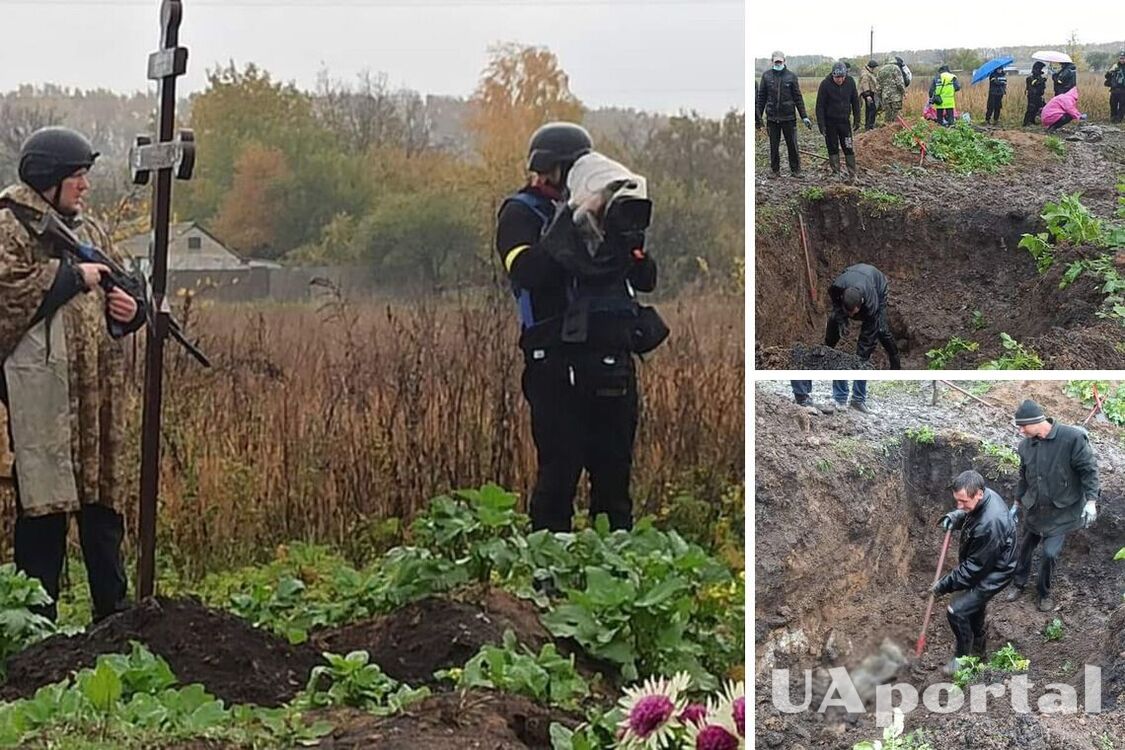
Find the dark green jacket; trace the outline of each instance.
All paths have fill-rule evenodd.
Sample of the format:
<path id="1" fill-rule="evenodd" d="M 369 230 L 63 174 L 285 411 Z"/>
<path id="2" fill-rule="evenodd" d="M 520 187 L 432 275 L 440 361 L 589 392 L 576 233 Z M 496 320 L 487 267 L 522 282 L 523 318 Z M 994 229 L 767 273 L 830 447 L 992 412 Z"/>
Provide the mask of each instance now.
<path id="1" fill-rule="evenodd" d="M 1021 464 L 1016 496 L 1024 511 L 1024 518 L 1030 529 L 1040 535 L 1052 535 L 1071 531 L 1082 527 L 1081 515 L 1085 502 L 1098 499 L 1099 487 L 1096 459 L 1085 431 L 1080 428 L 1057 424 L 1050 419 L 1051 430 L 1044 439 L 1026 438 L 1017 446 Z"/>

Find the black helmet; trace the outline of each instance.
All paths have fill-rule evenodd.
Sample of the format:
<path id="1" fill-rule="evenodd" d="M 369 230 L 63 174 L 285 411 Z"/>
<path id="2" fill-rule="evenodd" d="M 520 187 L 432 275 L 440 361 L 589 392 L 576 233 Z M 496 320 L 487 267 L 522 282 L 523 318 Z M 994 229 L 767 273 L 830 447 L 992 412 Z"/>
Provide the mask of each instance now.
<path id="1" fill-rule="evenodd" d="M 870 59 L 867 63 L 867 68 L 871 69 L 873 70 L 880 66 L 879 65 L 878 61 L 874 59 Z"/>
<path id="2" fill-rule="evenodd" d="M 21 146 L 18 173 L 20 179 L 41 194 L 56 186 L 69 176 L 82 169 L 91 167 L 99 155 L 85 137 L 76 131 L 63 127 L 45 127 L 34 132 Z"/>
<path id="3" fill-rule="evenodd" d="M 569 165 L 592 150 L 593 144 L 588 131 L 579 125 L 567 122 L 555 122 L 545 124 L 536 130 L 529 141 L 528 171 L 541 173 L 548 172 L 557 164 Z"/>

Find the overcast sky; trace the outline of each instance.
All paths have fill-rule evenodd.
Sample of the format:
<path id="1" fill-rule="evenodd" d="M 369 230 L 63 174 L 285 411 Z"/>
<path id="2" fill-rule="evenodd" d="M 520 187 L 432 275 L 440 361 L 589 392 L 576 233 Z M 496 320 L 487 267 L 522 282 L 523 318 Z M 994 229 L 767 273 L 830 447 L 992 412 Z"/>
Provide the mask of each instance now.
<path id="1" fill-rule="evenodd" d="M 794 14 L 793 3 L 753 1 L 750 16 L 751 57 L 768 57 L 776 48 L 788 55 L 822 54 L 831 57 L 848 57 L 867 52 L 870 26 L 875 26 L 875 52 L 906 49 L 987 48 L 1020 45 L 1050 44 L 1060 48 L 1074 29 L 1081 42 L 1107 42 L 1121 39 L 1125 34 L 1125 25 L 1110 23 L 1111 18 L 1121 19 L 1120 6 L 1103 0 L 1092 2 L 976 2 L 968 3 L 948 2 L 905 3 L 900 0 L 871 0 L 843 5 L 821 0 L 802 4 L 812 15 L 803 21 Z M 1117 17 L 1109 10 L 1118 7 Z"/>
<path id="2" fill-rule="evenodd" d="M 557 54 L 577 96 L 589 107 L 612 105 L 673 113 L 684 107 L 717 117 L 733 106 L 743 107 L 745 58 L 744 9 L 741 0 L 363 0 L 278 0 L 263 4 L 258 0 L 185 0 L 181 44 L 190 48 L 189 72 L 179 85 L 193 91 L 204 86 L 204 70 L 233 58 L 239 66 L 252 60 L 279 78 L 312 89 L 321 66 L 327 66 L 333 77 L 351 81 L 364 68 L 387 73 L 391 84 L 434 94 L 469 96 L 485 64 L 490 43 L 508 41 L 547 46 Z M 159 45 L 159 0 L 0 0 L 0 92 L 14 89 L 18 84 L 52 82 L 79 88 L 107 87 L 118 91 L 144 90 L 147 55 Z"/>

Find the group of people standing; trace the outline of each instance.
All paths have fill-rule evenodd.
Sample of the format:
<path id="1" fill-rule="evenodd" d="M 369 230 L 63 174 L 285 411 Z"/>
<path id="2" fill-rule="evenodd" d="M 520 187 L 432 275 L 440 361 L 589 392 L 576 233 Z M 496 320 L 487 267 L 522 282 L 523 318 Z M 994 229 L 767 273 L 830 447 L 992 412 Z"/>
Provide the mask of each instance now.
<path id="1" fill-rule="evenodd" d="M 816 126 L 825 140 L 830 167 L 834 174 L 842 173 L 841 151 L 849 179 L 856 176 L 853 134 L 860 129 L 861 104 L 864 130 L 875 129 L 878 112 L 882 112 L 887 125 L 900 119 L 906 91 L 914 76 L 901 57 L 889 56 L 880 64 L 875 58 L 868 61 L 856 82 L 846 61 L 836 62 L 818 88 L 815 108 Z M 798 120 L 811 130 L 812 122 L 808 115 L 797 75 L 786 66 L 784 52 L 774 51 L 770 68 L 763 75 L 756 92 L 755 125 L 760 129 L 765 123 L 770 141 L 770 178 L 780 177 L 780 141 L 785 139 L 791 176 L 802 177 L 796 127 Z M 1026 79 L 1027 106 L 1022 126 L 1034 126 L 1037 118 L 1048 131 L 1056 131 L 1069 123 L 1088 119 L 1078 108 L 1077 68 L 1074 63 L 1064 63 L 1054 72 L 1044 62 L 1036 61 Z M 957 117 L 956 99 L 963 86 L 948 65 L 942 64 L 930 82 L 925 116 L 946 127 L 954 124 Z M 1105 86 L 1110 89 L 1110 117 L 1113 124 L 1125 121 L 1125 48 L 1119 52 L 1117 64 L 1105 74 Z M 1009 82 L 1003 66 L 989 74 L 985 123 L 998 125 Z M 1046 100 L 1047 81 L 1053 82 L 1053 98 Z"/>

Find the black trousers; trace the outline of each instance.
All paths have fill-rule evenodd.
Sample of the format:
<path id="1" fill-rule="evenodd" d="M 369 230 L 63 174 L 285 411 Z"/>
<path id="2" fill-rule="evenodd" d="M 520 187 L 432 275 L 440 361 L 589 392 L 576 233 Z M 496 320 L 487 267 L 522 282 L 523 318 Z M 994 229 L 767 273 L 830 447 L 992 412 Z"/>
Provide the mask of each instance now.
<path id="1" fill-rule="evenodd" d="M 845 155 L 854 155 L 852 131 L 849 122 L 845 120 L 830 120 L 825 121 L 825 138 L 828 155 L 837 155 L 842 148 Z"/>
<path id="2" fill-rule="evenodd" d="M 1003 94 L 988 94 L 985 119 L 986 123 L 992 121 L 998 123 L 1002 106 Z"/>
<path id="3" fill-rule="evenodd" d="M 878 110 L 873 96 L 868 97 L 864 97 L 864 111 L 865 115 L 864 126 L 865 130 L 873 130 L 876 126 L 876 118 Z"/>
<path id="4" fill-rule="evenodd" d="M 953 598 L 947 609 L 947 617 L 955 638 L 955 657 L 971 655 L 974 639 L 985 639 L 986 604 L 1003 588 L 986 593 L 978 589 L 970 589 Z"/>
<path id="5" fill-rule="evenodd" d="M 84 504 L 76 515 L 80 541 L 93 607 L 93 619 L 97 621 L 127 607 L 127 581 L 121 554 L 121 547 L 124 536 L 123 517 L 110 507 L 94 504 Z M 19 506 L 19 493 L 17 484 L 17 507 L 19 511 L 14 527 L 14 554 L 16 567 L 30 577 L 38 579 L 52 600 L 51 604 L 39 609 L 38 613 L 52 620 L 57 619 L 57 602 L 60 592 L 60 579 L 66 556 L 66 543 L 70 514 L 60 512 L 36 517 L 25 516 Z"/>
<path id="6" fill-rule="evenodd" d="M 780 173 L 780 141 L 783 134 L 786 143 L 789 165 L 791 173 L 800 172 L 800 158 L 797 148 L 796 121 L 776 121 L 768 120 L 767 125 L 770 147 L 770 166 L 773 173 Z"/>
<path id="7" fill-rule="evenodd" d="M 1028 582 L 1032 560 L 1036 547 L 1042 544 L 1042 554 L 1037 581 L 1037 593 L 1041 599 L 1050 593 L 1053 574 L 1065 542 L 1065 533 L 1053 535 L 1042 536 L 1032 531 L 1025 525 L 1021 538 L 1019 556 L 1013 579 L 1014 584 L 1022 589 Z"/>
<path id="8" fill-rule="evenodd" d="M 1125 121 L 1125 89 L 1112 89 L 1110 95 L 1110 117 L 1112 123 L 1120 123 Z"/>
<path id="9" fill-rule="evenodd" d="M 1063 113 L 1060 118 L 1055 123 L 1048 127 L 1048 131 L 1055 131 L 1060 129 L 1067 124 L 1074 121 L 1074 117 L 1068 113 Z"/>
<path id="10" fill-rule="evenodd" d="M 1031 98 L 1028 102 L 1027 107 L 1023 121 L 1024 126 L 1034 125 L 1037 117 L 1040 111 L 1043 107 L 1045 103 L 1042 98 Z"/>
<path id="11" fill-rule="evenodd" d="M 534 352 L 525 356 L 522 388 L 531 410 L 533 438 L 537 448 L 538 470 L 530 507 L 533 530 L 571 531 L 574 511 L 574 498 L 583 468 L 590 478 L 590 518 L 606 513 L 612 529 L 631 529 L 633 520 L 629 487 L 634 444 L 639 414 L 639 403 L 634 362 L 631 354 L 597 352 L 580 349 L 546 351 L 539 359 Z"/>
<path id="12" fill-rule="evenodd" d="M 874 352 L 874 346 L 876 341 L 883 347 L 887 355 L 891 369 L 901 369 L 901 363 L 896 341 L 888 322 L 886 299 L 881 301 L 877 317 L 873 320 L 862 321 L 856 355 L 865 360 L 870 358 Z M 846 330 L 848 321 L 838 319 L 831 314 L 826 322 L 825 345 L 834 348 Z"/>

